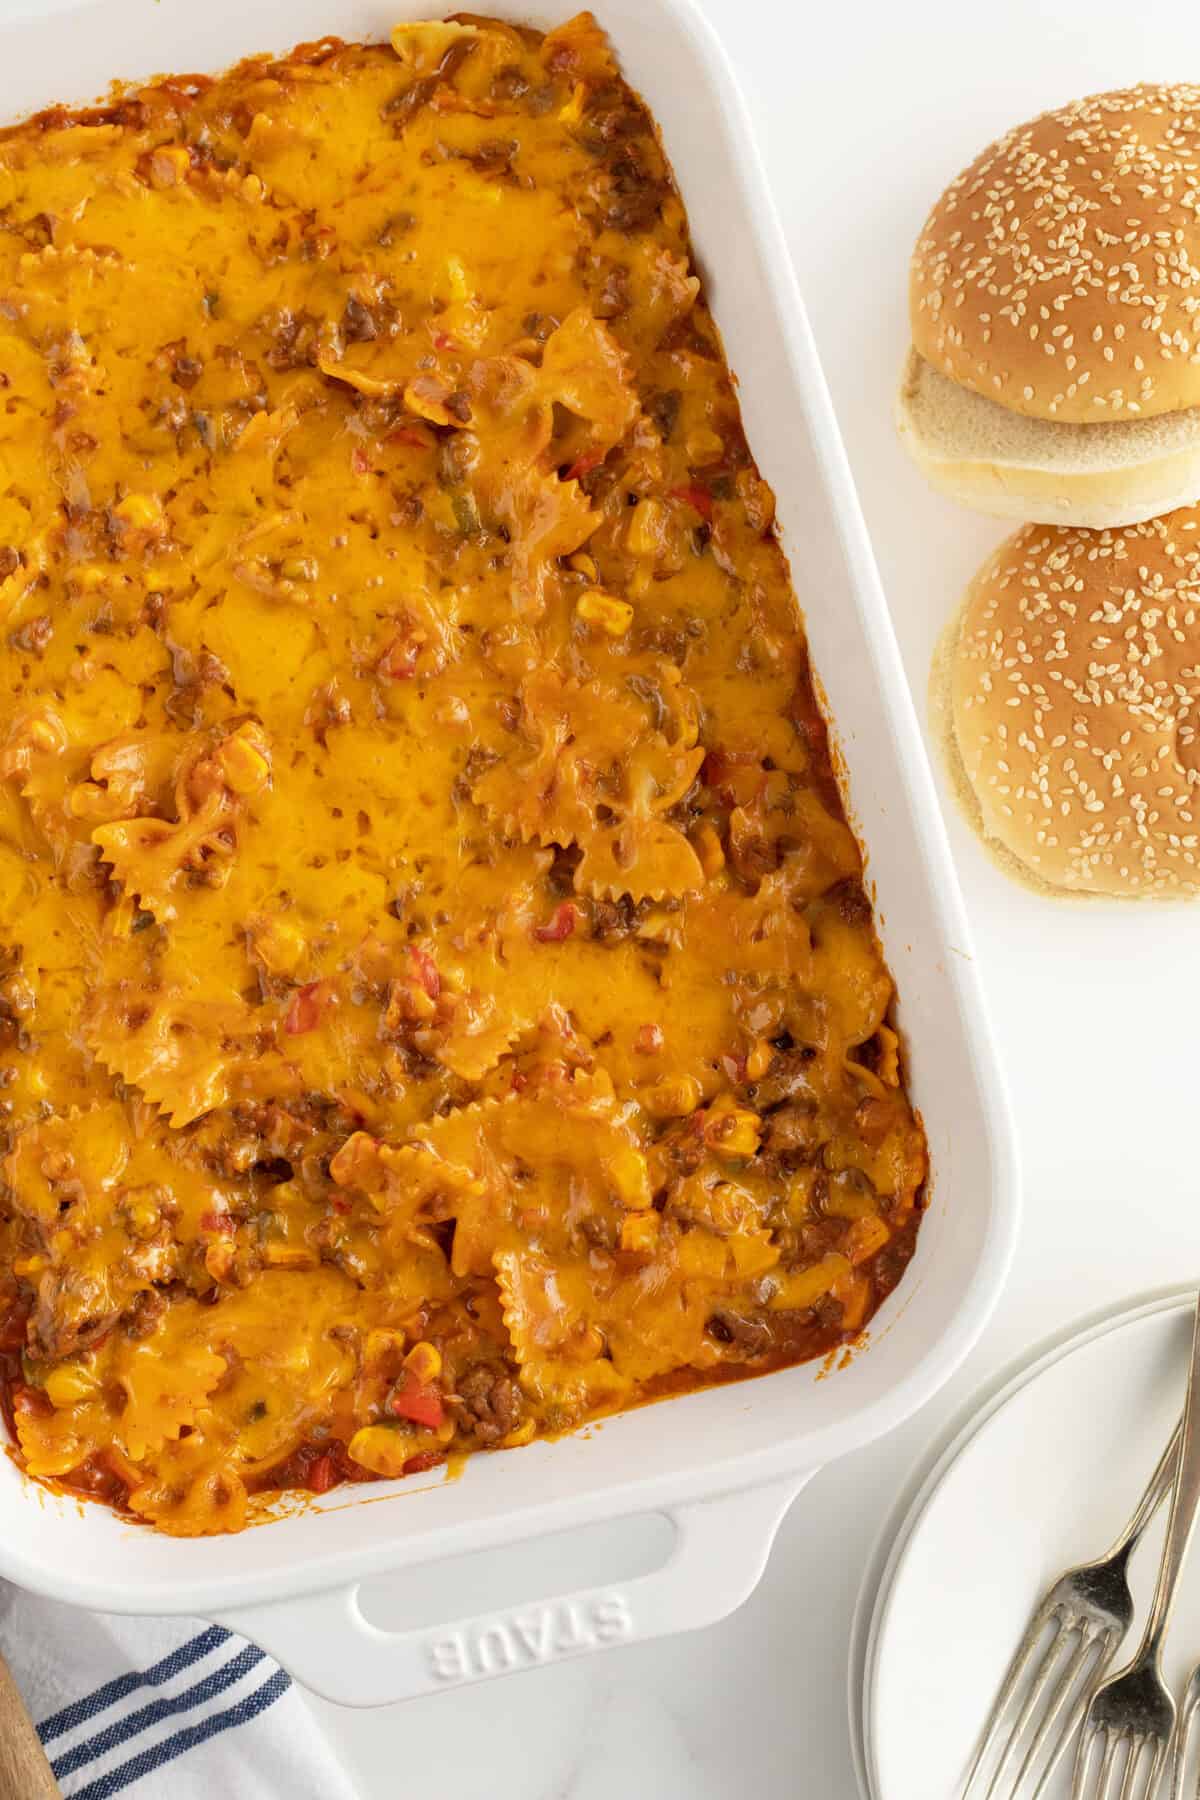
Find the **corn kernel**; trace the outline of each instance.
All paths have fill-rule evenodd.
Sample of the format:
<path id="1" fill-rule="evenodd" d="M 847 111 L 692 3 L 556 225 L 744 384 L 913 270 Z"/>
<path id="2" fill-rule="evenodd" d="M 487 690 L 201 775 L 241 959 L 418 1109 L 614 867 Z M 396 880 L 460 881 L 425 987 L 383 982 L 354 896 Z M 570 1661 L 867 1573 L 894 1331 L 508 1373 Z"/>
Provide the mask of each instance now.
<path id="1" fill-rule="evenodd" d="M 572 125 L 578 123 L 583 115 L 583 104 L 586 93 L 586 89 L 583 83 L 578 83 L 574 86 L 571 98 L 560 110 L 558 114 L 559 120 L 565 124 Z"/>
<path id="2" fill-rule="evenodd" d="M 567 559 L 569 568 L 578 573 L 582 574 L 593 583 L 597 580 L 598 570 L 595 560 L 591 555 L 583 551 L 578 551 Z"/>
<path id="3" fill-rule="evenodd" d="M 279 572 L 282 579 L 286 581 L 303 583 L 316 581 L 320 572 L 320 565 L 316 558 L 309 556 L 286 557 L 280 564 Z"/>
<path id="4" fill-rule="evenodd" d="M 330 1174 L 335 1183 L 345 1186 L 365 1186 L 378 1168 L 379 1143 L 368 1132 L 356 1131 L 349 1137 L 332 1158 L 330 1164 Z"/>
<path id="5" fill-rule="evenodd" d="M 233 734 L 217 750 L 216 757 L 227 785 L 238 796 L 247 797 L 261 790 L 266 784 L 270 775 L 270 762 L 264 744 L 255 741 L 243 727 Z"/>
<path id="6" fill-rule="evenodd" d="M 649 1090 L 644 1099 L 645 1110 L 657 1118 L 683 1117 L 695 1111 L 701 1102 L 702 1092 L 699 1081 L 691 1074 L 662 1079 Z"/>
<path id="7" fill-rule="evenodd" d="M 151 494 L 129 493 L 113 509 L 114 516 L 126 529 L 152 536 L 162 536 L 165 532 L 166 526 L 161 503 L 158 496 Z"/>
<path id="8" fill-rule="evenodd" d="M 690 464 L 699 467 L 707 466 L 720 461 L 724 454 L 724 443 L 720 435 L 708 426 L 699 426 L 688 432 L 685 438 L 685 453 Z"/>
<path id="9" fill-rule="evenodd" d="M 648 914 L 637 928 L 637 938 L 651 942 L 669 944 L 677 941 L 678 921 L 672 914 L 657 909 Z"/>
<path id="10" fill-rule="evenodd" d="M 440 1353 L 434 1345 L 424 1340 L 417 1342 L 404 1358 L 405 1367 L 411 1371 L 417 1379 L 426 1382 L 433 1382 L 442 1374 L 443 1360 Z"/>
<path id="11" fill-rule="evenodd" d="M 630 1145 L 619 1150 L 607 1159 L 607 1169 L 611 1183 L 621 1203 L 631 1209 L 650 1207 L 652 1196 L 646 1158 Z"/>
<path id="12" fill-rule="evenodd" d="M 692 842 L 705 877 L 711 880 L 724 868 L 726 859 L 720 837 L 713 825 L 705 821 L 698 826 L 693 834 Z"/>
<path id="13" fill-rule="evenodd" d="M 265 185 L 257 174 L 250 173 L 243 178 L 240 185 L 243 198 L 252 203 L 262 202 L 266 192 Z"/>
<path id="14" fill-rule="evenodd" d="M 634 608 L 630 603 L 609 595 L 598 589 L 590 588 L 581 595 L 576 604 L 576 614 L 587 624 L 595 627 L 614 639 L 622 637 L 629 629 L 634 617 Z"/>
<path id="15" fill-rule="evenodd" d="M 404 1463 L 418 1452 L 420 1446 L 418 1434 L 398 1425 L 379 1425 L 360 1428 L 349 1440 L 348 1451 L 352 1460 L 371 1472 L 382 1476 L 397 1477 L 402 1476 Z"/>
<path id="16" fill-rule="evenodd" d="M 774 1052 L 770 1043 L 764 1039 L 758 1039 L 747 1055 L 745 1067 L 748 1080 L 757 1082 L 765 1075 L 773 1059 Z"/>
<path id="17" fill-rule="evenodd" d="M 639 501 L 632 511 L 627 534 L 627 544 L 631 553 L 638 556 L 653 557 L 663 548 L 670 522 L 668 510 L 664 502 L 656 499 L 646 498 Z"/>
<path id="18" fill-rule="evenodd" d="M 741 1159 L 753 1156 L 759 1148 L 761 1123 L 757 1115 L 746 1109 L 719 1103 L 711 1109 L 705 1124 L 704 1133 L 706 1142 L 715 1155 L 724 1159 Z"/>
<path id="19" fill-rule="evenodd" d="M 388 1358 L 403 1351 L 406 1340 L 405 1334 L 401 1330 L 379 1327 L 368 1331 L 364 1347 L 364 1364 L 368 1369 L 379 1369 Z"/>
<path id="20" fill-rule="evenodd" d="M 661 1227 L 660 1213 L 652 1209 L 629 1214 L 622 1221 L 619 1246 L 624 1253 L 642 1256 L 652 1256 L 658 1244 Z"/>
<path id="21" fill-rule="evenodd" d="M 150 1239 L 158 1229 L 161 1219 L 160 1209 L 148 1195 L 127 1198 L 125 1209 L 130 1229 L 134 1236 L 143 1241 Z"/>
<path id="22" fill-rule="evenodd" d="M 47 1374 L 44 1385 L 47 1394 L 55 1408 L 67 1408 L 86 1400 L 94 1394 L 98 1384 L 96 1376 L 89 1370 L 77 1364 L 66 1364 L 52 1370 Z"/>
<path id="23" fill-rule="evenodd" d="M 190 158 L 187 150 L 181 146 L 161 146 L 152 153 L 149 168 L 151 185 L 157 189 L 167 189 L 185 180 L 190 170 Z"/>
<path id="24" fill-rule="evenodd" d="M 204 1260 L 207 1273 L 217 1283 L 227 1282 L 232 1273 L 235 1259 L 235 1247 L 232 1241 L 226 1238 L 220 1238 L 209 1244 L 205 1252 Z"/>
<path id="25" fill-rule="evenodd" d="M 67 739 L 65 729 L 57 717 L 52 715 L 33 718 L 29 723 L 25 735 L 30 747 L 39 751 L 58 752 L 65 748 Z"/>

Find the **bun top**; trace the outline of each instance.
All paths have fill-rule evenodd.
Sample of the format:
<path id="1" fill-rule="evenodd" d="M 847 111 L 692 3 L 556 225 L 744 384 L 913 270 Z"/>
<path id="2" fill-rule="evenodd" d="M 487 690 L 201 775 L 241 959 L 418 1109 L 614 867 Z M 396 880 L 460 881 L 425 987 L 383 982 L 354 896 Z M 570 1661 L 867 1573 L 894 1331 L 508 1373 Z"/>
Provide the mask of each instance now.
<path id="1" fill-rule="evenodd" d="M 1130 896 L 1181 896 L 1200 893 L 1200 507 L 1187 507 L 1144 523 L 1106 531 L 1027 525 L 997 550 L 969 588 L 948 670 L 954 737 L 963 770 L 977 798 L 984 830 L 1042 883 L 1071 891 Z"/>
<path id="2" fill-rule="evenodd" d="M 1142 85 L 1077 101 L 1012 130 L 984 151 L 937 201 L 918 240 L 911 267 L 910 306 L 913 342 L 927 362 L 964 386 L 1029 417 L 1077 423 L 1143 418 L 1200 404 L 1200 86 Z"/>

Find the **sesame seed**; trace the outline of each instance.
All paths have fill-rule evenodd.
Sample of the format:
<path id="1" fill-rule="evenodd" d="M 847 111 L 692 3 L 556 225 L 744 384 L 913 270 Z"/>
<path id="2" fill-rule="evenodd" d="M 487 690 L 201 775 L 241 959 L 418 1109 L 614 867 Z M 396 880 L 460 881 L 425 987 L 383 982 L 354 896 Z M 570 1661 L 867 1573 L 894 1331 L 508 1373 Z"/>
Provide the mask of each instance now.
<path id="1" fill-rule="evenodd" d="M 1133 417 L 1200 404 L 1200 306 L 1200 87 L 1182 84 L 1135 86 L 1075 102 L 1014 128 L 987 148 L 947 190 L 930 215 L 914 250 L 914 341 L 919 352 L 950 376 L 979 391 L 1003 392 L 1006 384 L 1047 418 L 1095 421 L 1096 411 Z M 1032 358 L 1061 350 L 1072 385 L 1039 394 Z M 1109 392 L 1089 392 L 1084 380 L 1104 364 L 1112 373 Z M 986 365 L 973 370 L 974 352 L 987 349 Z"/>

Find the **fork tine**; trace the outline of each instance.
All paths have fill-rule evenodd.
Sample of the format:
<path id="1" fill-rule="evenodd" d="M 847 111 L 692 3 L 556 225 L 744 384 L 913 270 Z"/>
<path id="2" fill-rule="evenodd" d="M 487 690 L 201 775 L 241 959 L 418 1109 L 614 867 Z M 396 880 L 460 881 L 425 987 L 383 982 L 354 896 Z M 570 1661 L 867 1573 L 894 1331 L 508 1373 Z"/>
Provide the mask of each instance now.
<path id="1" fill-rule="evenodd" d="M 1089 1640 L 1084 1631 L 1080 1645 L 1031 1745 L 1027 1751 L 1012 1790 L 1014 1795 L 1020 1793 L 1024 1780 L 1032 1772 L 1036 1759 L 1069 1695 L 1071 1683 L 1085 1665 L 1089 1654 L 1096 1651 L 1092 1665 L 1079 1683 L 1075 1698 L 1060 1728 L 1058 1739 L 1046 1760 L 1030 1800 L 1040 1800 L 1081 1723 L 1093 1691 L 1116 1650 L 1117 1638 L 1112 1628 L 1094 1634 Z"/>
<path id="2" fill-rule="evenodd" d="M 1196 1714 L 1197 1694 L 1190 1691 L 1190 1684 L 1177 1724 L 1176 1758 L 1172 1784 L 1172 1800 L 1179 1800 L 1183 1793 L 1191 1728 Z M 1195 1794 L 1196 1800 L 1200 1800 L 1200 1763 L 1198 1763 Z"/>
<path id="3" fill-rule="evenodd" d="M 1040 1606 L 1030 1622 L 1012 1657 L 1001 1687 L 982 1730 L 963 1790 L 963 1800 L 970 1800 L 971 1792 L 988 1750 L 996 1739 L 1000 1723 L 1021 1678 L 1035 1651 L 1048 1623 L 1052 1626 L 1052 1635 L 1043 1656 L 1048 1656 L 1058 1643 L 1063 1627 L 1061 1615 L 1056 1612 L 1046 1613 Z M 994 1779 L 986 1792 L 989 1800 L 994 1787 Z M 1012 1739 L 1002 1755 L 1007 1758 Z"/>
<path id="4" fill-rule="evenodd" d="M 1148 1753 L 1149 1766 L 1142 1794 L 1142 1800 L 1155 1800 L 1169 1752 L 1169 1740 L 1149 1738 L 1145 1742 Z"/>
<path id="5" fill-rule="evenodd" d="M 1154 1800 L 1160 1785 L 1167 1758 L 1169 1746 L 1169 1741 L 1159 1740 L 1155 1749 L 1145 1792 L 1144 1800 Z"/>
<path id="6" fill-rule="evenodd" d="M 1080 1800 L 1083 1792 L 1086 1770 L 1091 1754 L 1101 1735 L 1100 1730 L 1090 1724 L 1087 1714 L 1077 1741 L 1071 1788 L 1071 1800 Z"/>
<path id="7" fill-rule="evenodd" d="M 1071 1800 L 1085 1800 L 1088 1784 L 1087 1777 L 1093 1752 L 1103 1738 L 1104 1746 L 1098 1780 L 1094 1787 L 1095 1800 L 1105 1800 L 1108 1776 L 1116 1750 L 1116 1738 L 1105 1725 L 1089 1726 L 1086 1720 L 1079 1740 L 1071 1791 Z"/>
<path id="8" fill-rule="evenodd" d="M 1108 1793 L 1109 1777 L 1114 1765 L 1118 1748 L 1121 1740 L 1117 1733 L 1105 1729 L 1105 1749 L 1100 1769 L 1096 1792 L 1096 1800 L 1107 1800 Z"/>
<path id="9" fill-rule="evenodd" d="M 1090 1726 L 1086 1717 L 1077 1744 L 1073 1770 L 1070 1800 L 1082 1800 L 1087 1767 L 1093 1750 L 1099 1739 L 1101 1732 Z"/>
<path id="10" fill-rule="evenodd" d="M 1061 1652 L 1077 1627 L 1060 1614 L 1053 1621 L 1054 1629 L 1015 1717 L 985 1793 L 984 1800 L 994 1800 L 1004 1772 L 1040 1702 L 1053 1674 Z M 1012 1785 L 1012 1791 L 1017 1793 L 1020 1783 L 1020 1776 Z M 1073 1654 L 1067 1662 L 1068 1669 L 1074 1661 Z"/>
<path id="11" fill-rule="evenodd" d="M 1185 1697 L 1185 1702 L 1178 1717 L 1174 1764 L 1171 1789 L 1171 1800 L 1182 1800 L 1186 1778 L 1191 1727 L 1196 1713 L 1196 1696 L 1190 1694 Z M 1195 1800 L 1200 1800 L 1200 1761 L 1196 1763 Z"/>
<path id="12" fill-rule="evenodd" d="M 1141 1752 L 1147 1740 L 1141 1736 L 1135 1735 L 1130 1738 L 1127 1759 L 1123 1778 L 1120 1789 L 1118 1800 L 1133 1800 L 1135 1774 L 1141 1757 Z"/>

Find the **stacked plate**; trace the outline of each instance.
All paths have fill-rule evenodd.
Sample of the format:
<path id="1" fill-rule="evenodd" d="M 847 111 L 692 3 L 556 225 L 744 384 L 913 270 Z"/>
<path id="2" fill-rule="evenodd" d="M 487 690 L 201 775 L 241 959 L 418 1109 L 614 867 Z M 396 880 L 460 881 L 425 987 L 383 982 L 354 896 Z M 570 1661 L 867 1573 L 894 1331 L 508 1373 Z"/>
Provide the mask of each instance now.
<path id="1" fill-rule="evenodd" d="M 1184 1397 L 1195 1288 L 1143 1300 L 1038 1348 L 1026 1361 L 973 1401 L 919 1469 L 894 1511 L 868 1568 L 855 1617 L 850 1660 L 850 1724 L 863 1800 L 956 1800 L 973 1749 L 1015 1645 L 1044 1589 L 1070 1564 L 1101 1555 L 1125 1525 L 1172 1429 Z M 1179 1689 L 1200 1654 L 1200 1580 L 1194 1572 L 1181 1591 L 1166 1655 L 1166 1675 Z M 1124 1649 L 1132 1651 L 1153 1585 L 1165 1521 L 1165 1507 L 1137 1553 L 1130 1577 L 1140 1613 Z M 1069 1792 L 1069 1761 L 1064 1758 L 1053 1800 Z"/>

